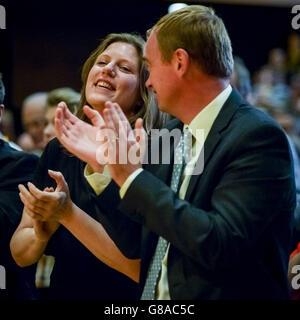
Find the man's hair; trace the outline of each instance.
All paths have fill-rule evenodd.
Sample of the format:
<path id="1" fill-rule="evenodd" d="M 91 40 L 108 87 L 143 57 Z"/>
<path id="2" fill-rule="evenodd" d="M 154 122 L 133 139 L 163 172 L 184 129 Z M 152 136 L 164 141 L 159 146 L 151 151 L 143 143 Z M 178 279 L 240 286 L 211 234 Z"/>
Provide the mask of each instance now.
<path id="1" fill-rule="evenodd" d="M 4 84 L 2 80 L 2 73 L 0 73 L 0 104 L 3 104 L 5 95 L 5 89 Z"/>
<path id="2" fill-rule="evenodd" d="M 227 78 L 231 76 L 233 69 L 233 60 L 231 42 L 223 22 L 215 13 L 213 9 L 199 5 L 192 5 L 170 13 L 161 18 L 152 29 L 156 34 L 159 47 L 163 61 L 170 62 L 174 51 L 179 48 L 186 50 L 191 57 L 207 75 L 223 78 Z"/>

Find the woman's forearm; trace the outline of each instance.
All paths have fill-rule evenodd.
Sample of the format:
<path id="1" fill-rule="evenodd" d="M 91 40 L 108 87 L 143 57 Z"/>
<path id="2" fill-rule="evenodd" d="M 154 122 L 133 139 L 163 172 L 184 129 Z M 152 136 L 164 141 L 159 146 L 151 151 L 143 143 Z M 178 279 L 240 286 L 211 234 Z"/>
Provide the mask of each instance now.
<path id="1" fill-rule="evenodd" d="M 37 262 L 44 252 L 48 242 L 43 240 L 38 239 L 36 235 L 33 227 L 25 227 L 23 228 L 18 228 L 15 232 L 12 238 L 10 243 L 10 247 L 11 253 L 15 261 L 19 266 L 23 267 L 28 266 L 32 264 Z"/>

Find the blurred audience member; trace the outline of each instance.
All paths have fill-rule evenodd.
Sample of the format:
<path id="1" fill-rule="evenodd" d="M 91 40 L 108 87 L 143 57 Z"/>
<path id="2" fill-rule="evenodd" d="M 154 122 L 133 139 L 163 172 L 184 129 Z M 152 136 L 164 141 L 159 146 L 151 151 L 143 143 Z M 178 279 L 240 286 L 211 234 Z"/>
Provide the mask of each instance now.
<path id="1" fill-rule="evenodd" d="M 64 101 L 67 105 L 69 109 L 72 113 L 76 113 L 80 99 L 80 94 L 72 89 L 67 87 L 63 88 L 58 88 L 51 91 L 48 95 L 46 102 L 46 112 L 45 116 L 46 120 L 46 125 L 44 129 L 44 140 L 46 145 L 51 139 L 55 137 L 54 121 L 56 108 L 59 102 Z"/>
<path id="2" fill-rule="evenodd" d="M 231 79 L 231 83 L 239 92 L 245 100 L 251 104 L 253 104 L 253 96 L 252 91 L 251 78 L 250 73 L 245 64 L 243 60 L 239 57 L 234 57 L 234 68 L 233 73 Z"/>
<path id="3" fill-rule="evenodd" d="M 13 133 L 14 132 L 12 114 L 9 110 L 5 110 L 5 113 L 4 110 L 4 106 L 3 102 L 5 93 L 5 90 L 2 79 L 2 75 L 0 72 L 0 91 L 1 89 L 0 96 L 0 139 L 1 139 L 9 143 L 10 146 L 17 150 L 21 151 L 21 148 L 9 139 L 14 135 L 9 135 L 9 133 Z"/>
<path id="4" fill-rule="evenodd" d="M 287 81 L 287 71 L 286 54 L 284 50 L 280 48 L 274 48 L 269 52 L 269 56 L 268 63 L 266 66 L 272 73 L 273 80 L 275 85 L 279 83 L 286 83 Z"/>
<path id="5" fill-rule="evenodd" d="M 5 268 L 5 274 L 1 273 L 1 277 L 5 276 L 5 279 L 1 278 L 1 286 L 5 284 L 4 290 L 0 290 L 0 300 L 33 299 L 37 299 L 37 294 L 34 283 L 35 265 L 25 268 L 18 267 L 12 258 L 10 253 L 9 244 L 11 237 L 19 223 L 21 219 L 21 214 L 23 209 L 23 205 L 19 197 L 18 184 L 26 183 L 31 180 L 39 158 L 34 155 L 25 153 L 12 148 L 9 144 L 0 138 L 0 265 Z M 4 107 L 3 103 L 5 91 L 0 73 L 0 122 Z"/>
<path id="6" fill-rule="evenodd" d="M 14 123 L 14 116 L 11 110 L 10 110 L 6 108 L 4 113 L 2 115 L 2 119 L 0 125 L 0 137 L 1 137 L 5 140 L 10 142 L 15 141 L 16 141 L 16 137 Z"/>
<path id="7" fill-rule="evenodd" d="M 17 142 L 24 151 L 31 152 L 40 155 L 44 148 L 43 132 L 45 125 L 45 108 L 47 96 L 47 92 L 38 92 L 29 96 L 23 101 L 22 108 L 22 122 L 25 132 L 19 138 Z"/>
<path id="8" fill-rule="evenodd" d="M 294 117 L 295 121 L 295 131 L 298 136 L 300 133 L 300 73 L 296 73 L 291 77 L 290 82 L 291 95 L 290 99 L 289 106 L 291 113 Z"/>
<path id="9" fill-rule="evenodd" d="M 256 82 L 253 87 L 254 93 L 255 105 L 264 108 L 269 111 L 273 109 L 286 109 L 287 107 L 290 95 L 290 90 L 286 83 L 282 82 L 275 82 L 277 81 L 274 76 L 274 74 L 270 68 L 264 66 L 257 74 L 256 78 Z"/>
<path id="10" fill-rule="evenodd" d="M 300 70 L 300 36 L 296 33 L 291 33 L 288 38 L 287 45 L 287 64 L 289 72 L 289 73 L 293 74 L 299 72 Z"/>

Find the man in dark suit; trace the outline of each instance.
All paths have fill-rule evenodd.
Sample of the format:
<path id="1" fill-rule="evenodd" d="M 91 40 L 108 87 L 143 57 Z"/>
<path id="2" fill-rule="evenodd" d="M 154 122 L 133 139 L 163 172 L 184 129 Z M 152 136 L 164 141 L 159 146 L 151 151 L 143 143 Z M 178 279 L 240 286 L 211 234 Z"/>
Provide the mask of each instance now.
<path id="1" fill-rule="evenodd" d="M 288 258 L 290 251 L 293 210 L 296 206 L 294 176 L 290 150 L 286 136 L 282 130 L 270 117 L 248 104 L 229 84 L 233 66 L 231 43 L 222 20 L 209 8 L 202 6 L 190 6 L 164 16 L 152 29 L 145 48 L 145 57 L 149 70 L 149 77 L 146 84 L 155 93 L 160 109 L 169 113 L 176 118 L 167 125 L 167 131 L 158 138 L 162 152 L 161 159 L 166 160 L 165 153 L 170 151 L 171 162 L 155 164 L 151 163 L 156 138 L 152 138 L 150 163 L 144 166 L 133 162 L 121 163 L 117 159 L 129 159 L 132 150 L 137 150 L 143 146 L 142 119 L 137 120 L 135 127 L 139 133 L 135 141 L 125 116 L 117 104 L 108 102 L 103 113 L 105 124 L 98 127 L 112 130 L 117 135 L 116 139 L 107 138 L 108 147 L 115 148 L 116 155 L 108 165 L 111 177 L 120 188 L 121 201 L 118 209 L 143 226 L 141 246 L 131 238 L 121 240 L 107 229 L 110 236 L 125 256 L 133 258 L 126 264 L 123 259 L 106 251 L 101 252 L 102 245 L 97 247 L 97 257 L 129 276 L 128 268 L 140 275 L 141 299 L 289 299 L 287 276 Z M 61 108 L 56 119 L 58 137 L 72 152 L 86 155 L 84 161 L 96 161 L 87 155 L 93 155 L 96 144 L 81 143 L 78 128 L 89 130 L 89 125 L 83 122 L 68 120 L 67 111 Z M 183 171 L 177 160 L 184 144 L 171 144 L 169 149 L 164 143 L 170 131 L 185 128 L 192 134 L 192 156 L 187 160 L 187 167 Z M 109 187 L 98 196 L 99 203 L 106 203 Z M 90 118 L 95 126 L 101 122 L 95 111 Z M 76 143 L 70 139 L 72 130 L 76 137 Z M 140 261 L 132 254 L 139 251 Z M 97 242 L 100 238 L 101 232 L 97 232 Z"/>
<path id="2" fill-rule="evenodd" d="M 141 248 L 141 274 L 140 281 L 144 298 L 151 299 L 144 285 L 151 272 L 158 236 L 164 238 L 168 242 L 152 299 L 289 299 L 289 291 L 286 277 L 290 246 L 292 217 L 295 206 L 295 190 L 291 156 L 286 136 L 276 123 L 266 115 L 248 104 L 229 85 L 233 64 L 231 44 L 223 23 L 211 9 L 201 6 L 190 6 L 164 16 L 152 29 L 146 44 L 145 57 L 150 73 L 147 84 L 155 93 L 161 110 L 168 112 L 178 119 L 169 123 L 168 129 L 188 127 L 194 138 L 193 148 L 200 143 L 194 133 L 196 129 L 204 129 L 204 158 L 204 168 L 202 173 L 188 176 L 184 171 L 177 193 L 170 188 L 173 165 L 148 165 L 145 171 L 140 165 L 126 164 L 109 165 L 111 176 L 119 186 L 122 199 L 120 207 L 123 212 L 143 224 L 143 240 Z M 119 107 L 109 103 L 104 115 L 107 127 L 114 130 L 119 127 L 118 121 L 122 120 Z M 140 121 L 135 127 L 141 128 Z"/>
<path id="3" fill-rule="evenodd" d="M 37 156 L 25 153 L 15 149 L 2 139 L 0 139 L 0 264 L 2 267 L 1 280 L 3 287 L 0 291 L 0 300 L 5 299 L 32 299 L 36 298 L 35 281 L 35 266 L 23 269 L 17 266 L 11 256 L 9 245 L 11 237 L 18 225 L 21 218 L 23 207 L 22 203 L 19 197 L 18 184 L 22 184 L 32 180 L 34 170 L 35 170 L 38 160 Z M 0 121 L 4 107 L 3 103 L 4 97 L 4 86 L 0 75 Z"/>

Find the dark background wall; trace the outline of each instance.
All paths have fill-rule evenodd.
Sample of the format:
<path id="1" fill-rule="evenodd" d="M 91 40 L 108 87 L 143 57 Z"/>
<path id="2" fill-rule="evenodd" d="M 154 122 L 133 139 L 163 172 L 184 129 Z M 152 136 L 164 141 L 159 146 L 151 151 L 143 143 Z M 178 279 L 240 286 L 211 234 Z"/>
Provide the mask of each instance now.
<path id="1" fill-rule="evenodd" d="M 38 91 L 48 91 L 60 86 L 69 86 L 80 91 L 80 69 L 84 61 L 89 54 L 97 45 L 100 39 L 110 32 L 138 32 L 144 34 L 160 17 L 166 13 L 170 2 L 161 0 L 153 1 L 132 0 L 64 1 L 51 0 L 37 1 L 32 0 L 24 1 L 10 0 L 5 2 L 0 0 L 0 5 L 4 5 L 6 9 L 6 30 L 0 30 L 0 69 L 4 74 L 4 78 L 7 89 L 6 105 L 15 112 L 17 124 L 17 131 L 20 131 L 19 118 L 19 111 L 22 101 L 28 94 Z M 266 62 L 269 50 L 275 47 L 285 48 L 288 34 L 292 32 L 291 22 L 292 18 L 291 8 L 285 7 L 265 7 L 217 4 L 202 2 L 212 6 L 223 19 L 231 37 L 234 53 L 243 58 L 251 72 L 255 71 Z"/>

